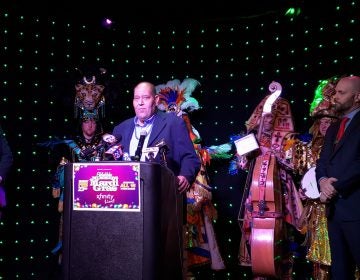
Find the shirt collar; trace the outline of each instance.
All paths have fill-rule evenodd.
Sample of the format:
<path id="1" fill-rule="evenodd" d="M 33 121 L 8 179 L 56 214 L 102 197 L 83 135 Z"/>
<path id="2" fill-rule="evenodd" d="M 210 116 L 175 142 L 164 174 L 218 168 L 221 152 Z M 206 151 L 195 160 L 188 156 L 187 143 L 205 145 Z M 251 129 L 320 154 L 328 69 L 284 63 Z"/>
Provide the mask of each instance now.
<path id="1" fill-rule="evenodd" d="M 347 117 L 351 120 L 355 115 L 357 113 L 360 111 L 360 107 L 356 109 L 344 116 L 345 117 L 346 116 Z"/>
<path id="2" fill-rule="evenodd" d="M 154 113 L 151 117 L 144 121 L 144 125 L 140 125 L 138 122 L 138 120 L 139 120 L 137 116 L 134 117 L 134 120 L 135 126 L 144 126 L 144 127 L 152 124 L 154 120 L 155 116 L 155 115 Z"/>

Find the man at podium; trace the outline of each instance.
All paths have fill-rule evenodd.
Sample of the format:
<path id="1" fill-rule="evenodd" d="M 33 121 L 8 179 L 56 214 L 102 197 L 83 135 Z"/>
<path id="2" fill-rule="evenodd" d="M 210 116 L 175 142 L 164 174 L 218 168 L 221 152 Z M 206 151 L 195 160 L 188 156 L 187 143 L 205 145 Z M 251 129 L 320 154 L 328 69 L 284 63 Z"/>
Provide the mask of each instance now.
<path id="1" fill-rule="evenodd" d="M 199 172 L 201 163 L 196 153 L 185 123 L 183 119 L 178 117 L 174 114 L 168 114 L 157 109 L 157 105 L 159 101 L 159 97 L 156 93 L 156 89 L 154 85 L 148 82 L 141 82 L 134 88 L 133 105 L 135 113 L 135 117 L 126 120 L 116 126 L 113 131 L 113 135 L 120 140 L 124 153 L 128 153 L 133 161 L 145 161 L 145 149 L 143 154 L 143 148 L 159 148 L 159 152 L 155 156 L 151 156 L 149 161 L 158 162 L 171 170 L 177 178 L 177 189 L 180 194 L 185 194 L 190 188 Z M 183 279 L 181 271 L 183 264 L 179 266 L 170 261 L 176 259 L 176 254 L 180 253 L 176 243 L 177 237 L 172 235 L 181 235 L 180 231 L 171 231 L 170 221 L 168 221 L 168 233 L 164 239 L 164 254 L 161 262 L 167 262 L 161 264 L 163 269 L 161 279 L 167 279 L 168 276 L 174 279 Z M 170 211 L 171 206 L 168 201 L 164 204 L 167 211 Z M 175 217 L 167 215 L 165 220 L 172 219 Z M 187 197 L 183 195 L 184 203 Z M 182 209 L 186 212 L 186 207 Z M 179 246 L 181 251 L 182 245 Z M 185 218 L 183 222 L 185 225 Z"/>
<path id="2" fill-rule="evenodd" d="M 162 112 L 157 109 L 157 104 L 159 99 L 154 85 L 148 82 L 141 82 L 134 88 L 133 105 L 136 116 L 126 120 L 116 126 L 113 131 L 113 134 L 116 138 L 121 140 L 124 152 L 128 152 L 132 159 L 140 161 L 145 161 L 145 156 L 142 152 L 143 148 L 148 147 L 158 147 L 166 150 L 166 158 L 162 159 L 160 154 L 154 159 L 157 161 L 165 160 L 165 165 L 172 170 L 174 174 L 178 179 L 178 189 L 180 193 L 186 192 L 194 181 L 196 176 L 200 169 L 200 161 L 194 150 L 193 144 L 187 131 L 186 125 L 184 121 L 175 115 Z"/>

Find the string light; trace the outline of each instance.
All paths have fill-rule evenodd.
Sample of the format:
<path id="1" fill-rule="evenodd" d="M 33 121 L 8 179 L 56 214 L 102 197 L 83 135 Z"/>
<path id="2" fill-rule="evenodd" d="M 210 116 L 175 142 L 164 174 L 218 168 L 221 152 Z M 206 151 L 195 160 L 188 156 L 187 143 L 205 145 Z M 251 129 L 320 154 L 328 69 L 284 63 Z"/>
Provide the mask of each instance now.
<path id="1" fill-rule="evenodd" d="M 292 8 L 281 14 L 264 14 L 254 20 L 250 17 L 233 21 L 184 24 L 164 22 L 160 25 L 125 24 L 121 26 L 111 19 L 104 19 L 101 29 L 97 29 L 97 21 L 71 20 L 53 16 L 49 22 L 47 17 L 35 16 L 18 16 L 6 11 L 0 11 L 2 44 L 0 50 L 1 66 L 1 123 L 15 155 L 15 166 L 7 187 L 9 194 L 9 216 L 0 221 L 0 264 L 5 267 L 16 267 L 12 272 L 0 270 L 0 279 L 40 279 L 43 269 L 55 258 L 50 252 L 57 241 L 58 214 L 56 200 L 51 197 L 50 178 L 57 162 L 53 153 L 36 148 L 36 142 L 57 136 L 63 138 L 74 132 L 73 111 L 72 107 L 74 94 L 73 66 L 83 62 L 96 62 L 112 66 L 109 95 L 114 101 L 107 111 L 106 127 L 110 129 L 121 120 L 133 114 L 131 103 L 133 85 L 143 78 L 158 84 L 177 78 L 191 77 L 199 79 L 201 87 L 194 93 L 203 108 L 191 118 L 207 145 L 227 142 L 231 134 L 240 132 L 255 107 L 266 93 L 265 89 L 270 81 L 280 79 L 283 85 L 285 98 L 291 100 L 293 115 L 296 115 L 296 126 L 302 131 L 307 131 L 310 120 L 304 116 L 304 111 L 308 112 L 309 102 L 319 79 L 329 77 L 352 69 L 360 59 L 355 46 L 358 41 L 352 32 L 360 28 L 355 1 L 350 7 L 339 5 L 334 16 L 328 19 L 332 24 L 324 23 L 313 18 L 301 17 L 306 13 L 299 8 Z M 227 175 L 227 163 L 212 162 L 209 169 L 213 190 L 213 202 L 220 216 L 214 223 L 221 251 L 226 260 L 228 269 L 224 272 L 209 272 L 210 278 L 223 276 L 227 279 L 251 279 L 251 271 L 239 267 L 237 257 L 241 232 L 238 223 L 237 217 L 246 174 L 239 173 L 236 177 Z M 303 27 L 298 22 L 291 21 L 292 17 L 301 18 Z M 348 12 L 346 17 L 341 16 L 342 11 Z M 4 273 L 14 273 L 7 278 Z M 32 248 L 25 250 L 25 243 Z M 336 39 L 329 43 L 329 37 Z"/>

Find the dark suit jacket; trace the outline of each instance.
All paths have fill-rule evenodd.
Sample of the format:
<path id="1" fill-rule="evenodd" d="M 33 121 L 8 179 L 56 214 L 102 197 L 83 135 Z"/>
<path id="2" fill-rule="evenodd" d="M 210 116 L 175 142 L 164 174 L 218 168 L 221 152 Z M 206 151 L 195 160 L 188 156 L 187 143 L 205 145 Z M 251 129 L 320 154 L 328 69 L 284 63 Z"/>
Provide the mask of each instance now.
<path id="1" fill-rule="evenodd" d="M 166 113 L 159 111 L 157 111 L 149 138 L 148 147 L 154 146 L 154 144 L 163 139 L 167 145 L 169 149 L 166 155 L 167 157 L 167 167 L 173 171 L 175 176 L 181 175 L 186 177 L 191 185 L 194 181 L 196 176 L 200 169 L 200 161 L 196 153 L 183 119 L 171 113 Z M 113 135 L 120 139 L 120 142 L 123 146 L 124 152 L 129 152 L 129 147 L 132 135 L 135 127 L 134 118 L 130 118 L 116 126 L 113 131 Z M 159 161 L 159 154 L 155 159 Z"/>
<path id="2" fill-rule="evenodd" d="M 340 125 L 340 121 L 333 124 L 328 128 L 325 138 L 325 142 L 322 148 L 316 168 L 316 175 L 317 181 L 323 177 L 334 177 L 339 180 L 333 184 L 339 195 L 330 202 L 330 218 L 334 215 L 341 220 L 347 221 L 360 219 L 360 111 L 352 119 L 339 143 L 335 146 L 336 135 Z"/>

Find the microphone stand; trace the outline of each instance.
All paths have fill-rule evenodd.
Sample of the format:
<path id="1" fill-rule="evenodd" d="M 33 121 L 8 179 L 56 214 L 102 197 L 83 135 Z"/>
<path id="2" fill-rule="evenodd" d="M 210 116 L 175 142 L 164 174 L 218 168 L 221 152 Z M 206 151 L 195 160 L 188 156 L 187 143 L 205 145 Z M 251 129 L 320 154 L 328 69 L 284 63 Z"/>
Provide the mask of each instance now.
<path id="1" fill-rule="evenodd" d="M 161 164 L 166 167 L 167 167 L 167 159 L 166 154 L 168 150 L 166 146 L 162 146 L 164 147 L 161 147 L 159 151 L 161 158 Z"/>
<path id="2" fill-rule="evenodd" d="M 162 165 L 167 167 L 167 160 L 166 153 L 167 153 L 169 149 L 164 139 L 162 139 L 154 145 L 157 147 L 159 147 L 160 158 L 160 162 Z"/>

